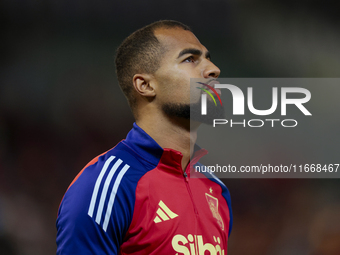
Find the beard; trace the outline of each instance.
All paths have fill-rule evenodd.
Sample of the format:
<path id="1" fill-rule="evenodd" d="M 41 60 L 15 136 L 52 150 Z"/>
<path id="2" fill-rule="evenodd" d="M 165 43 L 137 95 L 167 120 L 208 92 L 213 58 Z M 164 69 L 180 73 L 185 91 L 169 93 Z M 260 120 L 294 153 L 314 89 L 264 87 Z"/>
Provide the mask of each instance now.
<path id="1" fill-rule="evenodd" d="M 191 104 L 169 103 L 163 104 L 162 109 L 169 117 L 174 117 L 181 118 L 198 122 L 210 125 L 213 125 L 213 119 L 225 119 L 225 112 L 224 108 L 220 105 L 215 106 L 215 105 L 212 101 L 208 100 L 207 103 L 207 115 L 201 115 L 201 101 Z"/>

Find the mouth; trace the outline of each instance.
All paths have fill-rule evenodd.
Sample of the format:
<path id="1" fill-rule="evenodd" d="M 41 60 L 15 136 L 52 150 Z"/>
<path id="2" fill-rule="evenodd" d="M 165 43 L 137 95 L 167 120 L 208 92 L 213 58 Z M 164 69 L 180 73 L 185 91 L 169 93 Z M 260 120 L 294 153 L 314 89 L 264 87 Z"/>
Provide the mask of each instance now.
<path id="1" fill-rule="evenodd" d="M 215 88 L 216 84 L 221 84 L 216 80 L 211 80 L 206 83 L 200 82 L 197 83 L 204 85 L 206 88 L 207 86 L 208 91 L 213 94 L 217 94 L 217 96 L 221 95 L 221 90 L 219 88 Z"/>
<path id="2" fill-rule="evenodd" d="M 221 95 L 221 90 L 220 89 L 215 87 L 216 84 L 220 84 L 217 80 L 213 80 L 209 82 L 208 85 L 214 88 L 217 93 L 217 94 Z"/>
<path id="3" fill-rule="evenodd" d="M 202 88 L 200 87 L 196 87 L 204 91 L 203 93 L 205 93 L 209 94 L 211 98 L 212 98 L 216 106 L 216 102 L 214 98 L 213 94 L 215 94 L 219 101 L 222 107 L 222 102 L 220 97 L 221 93 L 221 90 L 217 88 L 215 88 L 216 84 L 220 84 L 219 82 L 214 79 L 212 80 L 211 80 L 207 83 L 197 82 L 200 84 L 201 84 L 207 88 L 207 89 Z"/>

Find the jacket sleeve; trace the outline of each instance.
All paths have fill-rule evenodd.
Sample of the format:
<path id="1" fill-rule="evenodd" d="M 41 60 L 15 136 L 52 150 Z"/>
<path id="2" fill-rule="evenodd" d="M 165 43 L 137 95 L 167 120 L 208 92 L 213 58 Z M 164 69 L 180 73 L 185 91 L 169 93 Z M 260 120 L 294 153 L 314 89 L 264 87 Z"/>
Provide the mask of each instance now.
<path id="1" fill-rule="evenodd" d="M 134 206 L 136 183 L 130 175 L 130 166 L 118 157 L 105 155 L 98 158 L 98 161 L 89 166 L 85 167 L 68 189 L 60 205 L 56 224 L 57 228 L 57 255 L 119 254 L 119 250 L 132 219 Z"/>

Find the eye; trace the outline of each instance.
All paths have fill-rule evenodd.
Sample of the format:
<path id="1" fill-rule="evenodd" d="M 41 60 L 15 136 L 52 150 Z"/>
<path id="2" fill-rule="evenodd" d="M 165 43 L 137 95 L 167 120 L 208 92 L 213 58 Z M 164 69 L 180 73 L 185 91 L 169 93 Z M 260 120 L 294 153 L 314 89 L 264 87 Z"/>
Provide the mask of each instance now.
<path id="1" fill-rule="evenodd" d="M 183 63 L 184 62 L 187 63 L 194 63 L 195 61 L 194 56 L 189 56 L 188 58 L 184 59 Z"/>

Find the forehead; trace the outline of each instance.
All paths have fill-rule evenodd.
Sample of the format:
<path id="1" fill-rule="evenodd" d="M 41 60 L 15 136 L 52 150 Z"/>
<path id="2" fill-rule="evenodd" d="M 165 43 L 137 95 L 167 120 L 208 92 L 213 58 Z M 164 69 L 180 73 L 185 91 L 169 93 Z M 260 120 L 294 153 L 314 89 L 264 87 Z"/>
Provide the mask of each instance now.
<path id="1" fill-rule="evenodd" d="M 195 35 L 191 32 L 190 31 L 179 28 L 173 28 L 167 29 L 161 28 L 163 29 L 158 29 L 155 31 L 155 35 L 162 44 L 166 49 L 167 54 L 173 55 L 177 57 L 177 56 L 183 49 L 190 48 L 195 48 L 202 51 L 202 52 L 206 52 L 207 50 L 200 42 Z"/>

